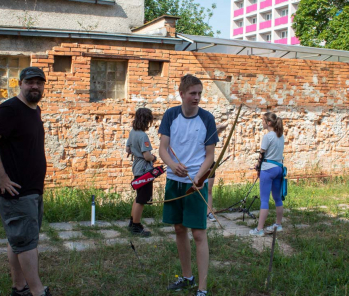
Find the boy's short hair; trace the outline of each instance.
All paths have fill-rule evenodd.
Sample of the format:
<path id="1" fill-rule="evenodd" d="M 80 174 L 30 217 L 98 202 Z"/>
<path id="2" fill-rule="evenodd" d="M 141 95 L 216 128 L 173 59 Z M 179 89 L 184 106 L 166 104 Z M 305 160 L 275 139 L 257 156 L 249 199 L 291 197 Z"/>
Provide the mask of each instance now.
<path id="1" fill-rule="evenodd" d="M 200 79 L 190 74 L 187 74 L 181 78 L 181 82 L 179 87 L 179 91 L 182 92 L 186 92 L 191 86 L 198 85 L 200 84 L 202 87 L 202 83 Z"/>

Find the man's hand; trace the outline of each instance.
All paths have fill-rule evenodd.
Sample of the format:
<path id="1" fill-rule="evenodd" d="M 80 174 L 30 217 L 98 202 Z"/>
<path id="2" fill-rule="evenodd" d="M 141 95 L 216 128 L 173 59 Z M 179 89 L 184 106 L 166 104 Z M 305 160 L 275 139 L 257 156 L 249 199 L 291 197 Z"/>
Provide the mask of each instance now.
<path id="1" fill-rule="evenodd" d="M 12 196 L 18 195 L 19 193 L 15 188 L 15 187 L 20 188 L 22 187 L 16 183 L 11 181 L 7 174 L 3 174 L 5 175 L 0 175 L 0 192 L 1 194 L 5 194 L 5 191 L 10 192 L 8 193 Z"/>
<path id="2" fill-rule="evenodd" d="M 185 165 L 177 163 L 173 163 L 175 164 L 171 167 L 171 169 L 175 175 L 179 176 L 180 177 L 186 177 L 188 172 Z"/>

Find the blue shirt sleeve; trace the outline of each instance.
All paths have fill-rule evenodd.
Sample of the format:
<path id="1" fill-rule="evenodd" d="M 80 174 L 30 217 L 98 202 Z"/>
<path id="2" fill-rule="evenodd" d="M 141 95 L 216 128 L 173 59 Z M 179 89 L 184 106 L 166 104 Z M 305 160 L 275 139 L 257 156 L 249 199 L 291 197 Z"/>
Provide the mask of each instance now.
<path id="1" fill-rule="evenodd" d="M 206 128 L 205 146 L 215 144 L 220 141 L 219 140 L 216 126 L 214 116 L 209 112 L 201 108 L 199 110 L 199 114 L 198 114 L 203 122 Z"/>
<path id="2" fill-rule="evenodd" d="M 159 134 L 165 135 L 169 137 L 170 137 L 170 125 L 169 110 L 167 110 L 164 115 L 159 128 Z"/>

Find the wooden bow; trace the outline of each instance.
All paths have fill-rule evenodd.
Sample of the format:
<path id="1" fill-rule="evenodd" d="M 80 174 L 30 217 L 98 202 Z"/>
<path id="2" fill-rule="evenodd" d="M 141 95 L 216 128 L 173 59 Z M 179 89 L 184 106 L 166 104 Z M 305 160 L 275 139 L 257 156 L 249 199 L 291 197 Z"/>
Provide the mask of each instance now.
<path id="1" fill-rule="evenodd" d="M 218 157 L 214 166 L 211 170 L 210 174 L 209 174 L 208 178 L 212 177 L 220 163 L 229 144 L 236 126 L 243 104 L 242 103 L 239 107 L 238 112 L 236 117 L 232 128 L 225 143 L 219 156 Z"/>
<path id="2" fill-rule="evenodd" d="M 221 161 L 228 146 L 236 126 L 243 104 L 242 103 L 239 107 L 238 112 L 236 117 L 232 128 L 229 134 L 226 142 L 222 149 L 222 150 L 214 166 L 210 171 L 210 172 L 207 177 L 207 172 L 204 176 L 209 178 L 213 175 L 215 171 L 218 167 L 219 166 Z M 157 201 L 152 201 L 147 203 L 162 203 L 169 202 L 183 198 L 192 194 L 196 192 L 197 191 L 192 191 L 182 196 L 167 200 Z M 213 135 L 213 134 L 217 132 L 217 129 L 210 137 L 210 139 Z"/>
<path id="3" fill-rule="evenodd" d="M 193 184 L 194 187 L 196 192 L 198 192 L 200 196 L 207 206 L 212 214 L 213 214 L 216 219 L 218 223 L 221 227 L 223 230 L 223 227 L 216 216 L 214 215 L 213 211 L 210 206 L 209 206 L 207 202 L 200 191 L 197 186 L 194 182 L 192 178 L 190 176 L 188 172 L 187 175 L 187 176 Z M 170 150 L 177 160 L 180 165 L 181 163 L 179 159 L 174 151 L 171 146 L 169 146 Z"/>

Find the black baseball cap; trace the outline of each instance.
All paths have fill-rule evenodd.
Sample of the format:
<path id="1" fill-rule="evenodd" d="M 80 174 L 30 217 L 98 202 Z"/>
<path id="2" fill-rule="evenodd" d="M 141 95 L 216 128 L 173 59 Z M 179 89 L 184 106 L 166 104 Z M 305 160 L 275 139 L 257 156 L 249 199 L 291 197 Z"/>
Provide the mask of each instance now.
<path id="1" fill-rule="evenodd" d="M 46 78 L 44 73 L 40 68 L 36 67 L 28 67 L 24 69 L 23 69 L 20 74 L 20 81 L 23 81 L 24 79 L 28 79 L 36 77 L 38 77 L 46 81 Z"/>

